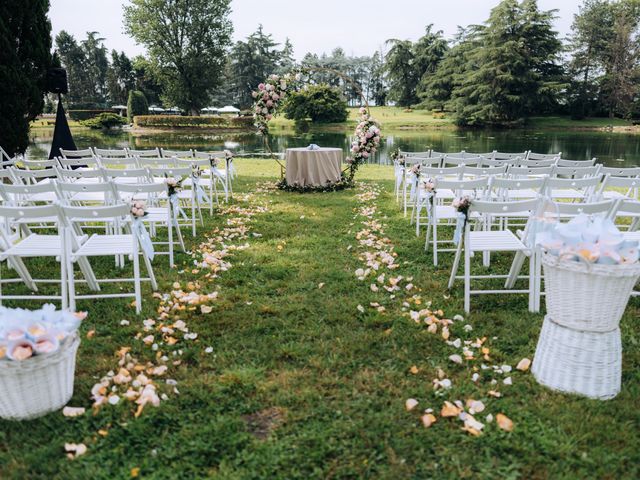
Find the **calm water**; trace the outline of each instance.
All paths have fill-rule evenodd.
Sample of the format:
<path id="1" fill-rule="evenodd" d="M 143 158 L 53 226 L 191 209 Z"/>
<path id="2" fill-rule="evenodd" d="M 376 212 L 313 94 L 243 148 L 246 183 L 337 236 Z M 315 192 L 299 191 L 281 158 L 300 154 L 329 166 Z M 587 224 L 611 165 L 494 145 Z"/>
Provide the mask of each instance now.
<path id="1" fill-rule="evenodd" d="M 580 160 L 596 157 L 603 163 L 618 166 L 640 166 L 640 135 L 623 133 L 571 131 L 561 132 L 519 130 L 515 131 L 465 131 L 431 130 L 427 131 L 397 131 L 385 135 L 381 151 L 372 162 L 384 164 L 390 163 L 387 154 L 391 149 L 398 148 L 408 151 L 422 151 L 430 149 L 446 152 L 457 152 L 464 150 L 471 152 L 486 152 L 496 150 L 503 152 L 517 152 L 529 150 L 539 153 L 563 152 L 563 158 Z M 173 149 L 193 148 L 203 150 L 231 149 L 239 154 L 264 153 L 262 138 L 254 134 L 230 134 L 220 135 L 183 133 L 169 134 L 165 133 L 145 136 L 134 136 L 127 132 L 105 133 L 84 131 L 73 134 L 78 148 L 93 146 L 107 148 L 130 147 L 140 149 L 158 146 Z M 274 152 L 281 152 L 290 147 L 303 147 L 313 143 L 323 146 L 342 147 L 347 152 L 351 141 L 351 135 L 343 133 L 306 133 L 298 134 L 287 132 L 270 136 L 271 147 Z M 33 131 L 29 155 L 33 158 L 48 157 L 53 131 Z"/>

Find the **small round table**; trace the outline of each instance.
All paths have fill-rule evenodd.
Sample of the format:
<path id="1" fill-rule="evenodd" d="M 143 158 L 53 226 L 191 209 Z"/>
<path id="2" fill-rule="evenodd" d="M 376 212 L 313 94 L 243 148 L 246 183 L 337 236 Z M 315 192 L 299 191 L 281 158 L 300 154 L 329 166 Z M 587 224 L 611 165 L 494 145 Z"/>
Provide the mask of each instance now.
<path id="1" fill-rule="evenodd" d="M 286 181 L 288 185 L 309 186 L 321 186 L 338 182 L 341 177 L 341 172 L 343 156 L 343 151 L 339 148 L 323 148 L 312 150 L 305 148 L 291 148 L 286 150 Z"/>

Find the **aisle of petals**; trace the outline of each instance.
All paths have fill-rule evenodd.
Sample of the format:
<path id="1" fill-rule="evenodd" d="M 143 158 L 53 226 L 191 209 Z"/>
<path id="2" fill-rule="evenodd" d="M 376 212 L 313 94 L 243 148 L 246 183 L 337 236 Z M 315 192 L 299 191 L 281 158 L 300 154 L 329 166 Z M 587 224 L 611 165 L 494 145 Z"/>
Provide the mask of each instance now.
<path id="1" fill-rule="evenodd" d="M 355 217 L 360 225 L 355 237 L 357 241 L 356 253 L 362 266 L 354 271 L 358 280 L 370 282 L 369 288 L 380 295 L 380 300 L 370 303 L 368 307 L 381 313 L 398 311 L 448 345 L 453 352 L 436 371 L 432 382 L 434 397 L 442 399 L 432 408 L 417 408 L 421 401 L 428 404 L 428 400 L 406 399 L 405 404 L 406 411 L 419 412 L 420 422 L 428 429 L 440 418 L 459 419 L 462 430 L 474 436 L 481 436 L 487 424 L 494 422 L 502 430 L 511 431 L 515 424 L 503 413 L 487 413 L 488 406 L 499 412 L 499 399 L 508 393 L 515 371 L 526 372 L 531 362 L 526 358 L 519 361 L 515 368 L 508 364 L 497 365 L 491 355 L 490 338 L 473 334 L 473 327 L 459 314 L 449 319 L 441 309 L 431 309 L 432 302 L 423 300 L 411 277 L 407 278 L 396 272 L 400 267 L 393 243 L 385 234 L 385 228 L 377 204 L 382 191 L 380 185 L 359 183 L 356 198 L 359 205 Z M 455 387 L 443 368 L 445 363 L 456 369 L 465 368 L 470 375 L 466 381 L 475 387 L 478 398 L 455 399 L 451 394 Z M 416 364 L 409 368 L 409 374 L 416 375 L 421 371 Z M 364 314 L 368 309 L 358 304 L 358 311 Z M 480 413 L 484 417 L 481 422 Z"/>
<path id="2" fill-rule="evenodd" d="M 231 258 L 235 252 L 249 248 L 248 239 L 260 237 L 259 233 L 251 232 L 251 222 L 255 216 L 266 212 L 267 208 L 257 203 L 260 199 L 254 194 L 236 196 L 236 204 L 219 209 L 219 215 L 226 218 L 226 225 L 222 228 L 216 228 L 192 252 L 192 268 L 176 272 L 180 276 L 200 277 L 195 280 L 174 282 L 169 293 L 155 293 L 154 297 L 159 301 L 156 317 L 140 320 L 133 338 L 134 346 L 124 346 L 115 353 L 116 361 L 114 367 L 91 390 L 94 413 L 103 407 L 127 401 L 131 403 L 134 416 L 139 417 L 147 406 L 157 406 L 171 395 L 179 395 L 178 382 L 171 377 L 182 363 L 182 356 L 186 349 L 199 348 L 202 354 L 211 354 L 214 347 L 202 345 L 198 334 L 187 323 L 186 314 L 210 314 L 213 310 L 211 304 L 218 299 L 219 293 L 212 284 L 224 272 L 232 268 Z M 73 417 L 84 414 L 83 408 L 66 407 L 62 414 Z M 79 451 L 69 443 L 68 454 L 71 459 L 86 452 L 86 448 Z M 121 326 L 129 326 L 132 322 L 122 319 Z M 265 189 L 259 186 L 255 192 L 264 193 Z M 101 430 L 99 434 L 105 437 L 109 431 Z M 139 352 L 135 356 L 133 350 Z"/>

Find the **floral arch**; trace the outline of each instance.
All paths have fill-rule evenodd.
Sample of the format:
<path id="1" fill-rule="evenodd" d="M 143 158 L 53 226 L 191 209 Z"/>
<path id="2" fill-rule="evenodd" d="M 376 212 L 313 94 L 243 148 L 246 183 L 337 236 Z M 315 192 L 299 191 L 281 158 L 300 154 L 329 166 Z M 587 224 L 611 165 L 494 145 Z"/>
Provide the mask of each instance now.
<path id="1" fill-rule="evenodd" d="M 259 134 L 263 136 L 266 151 L 271 154 L 268 137 L 269 130 L 268 125 L 270 121 L 277 114 L 282 103 L 290 93 L 301 90 L 310 83 L 309 74 L 314 71 L 334 74 L 350 84 L 358 94 L 361 100 L 360 115 L 360 120 L 355 130 L 355 139 L 352 143 L 350 151 L 351 155 L 344 160 L 348 167 L 341 172 L 341 179 L 336 183 L 327 186 L 315 187 L 301 187 L 294 185 L 288 185 L 284 176 L 285 166 L 276 158 L 281 168 L 281 180 L 278 185 L 282 189 L 292 191 L 334 191 L 353 187 L 355 175 L 360 165 L 368 160 L 378 149 L 381 139 L 381 131 L 378 122 L 371 117 L 368 103 L 359 85 L 352 79 L 341 72 L 331 69 L 312 67 L 297 69 L 284 75 L 270 75 L 252 94 L 254 101 L 254 115 L 255 125 Z"/>

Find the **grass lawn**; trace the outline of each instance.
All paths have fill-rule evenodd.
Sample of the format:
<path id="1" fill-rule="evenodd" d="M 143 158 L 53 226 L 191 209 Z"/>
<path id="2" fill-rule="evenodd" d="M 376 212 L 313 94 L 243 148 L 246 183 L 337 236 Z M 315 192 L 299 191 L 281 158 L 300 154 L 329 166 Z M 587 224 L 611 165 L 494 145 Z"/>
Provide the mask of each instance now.
<path id="1" fill-rule="evenodd" d="M 248 478 L 496 478 L 557 479 L 592 478 L 631 479 L 640 477 L 640 347 L 640 299 L 632 300 L 622 322 L 624 357 L 622 391 L 615 400 L 601 402 L 555 393 L 538 385 L 530 373 L 512 371 L 513 386 L 503 385 L 503 376 L 479 369 L 480 364 L 514 366 L 524 357 L 532 358 L 543 316 L 528 313 L 525 296 L 509 295 L 473 297 L 471 316 L 452 325 L 450 340 L 484 338 L 492 359 L 455 364 L 448 359 L 454 348 L 410 319 L 403 302 L 414 308 L 443 309 L 448 319 L 462 312 L 462 284 L 445 291 L 452 258 L 444 254 L 437 269 L 393 199 L 391 167 L 363 166 L 357 179 L 384 187 L 376 201 L 355 196 L 363 190 L 303 195 L 261 189 L 251 200 L 269 209 L 252 217 L 248 238 L 234 242 L 249 247 L 232 253 L 231 268 L 210 281 L 204 270 L 193 270 L 191 255 L 178 254 L 176 270 L 166 269 L 167 257 L 154 261 L 162 293 L 169 292 L 176 281 L 184 288 L 191 281 L 200 293 L 219 292 L 210 314 L 187 308 L 177 313 L 199 337 L 179 343 L 181 364 L 170 367 L 166 377 L 177 380 L 178 395 L 158 381 L 160 390 L 170 396 L 157 407 L 147 406 L 139 417 L 133 416 L 137 406 L 125 400 L 91 413 L 91 388 L 106 372 L 117 368 L 115 352 L 127 345 L 142 364 L 172 350 L 162 345 L 157 353 L 143 343 L 142 320 L 157 317 L 158 301 L 146 286 L 143 315 L 137 318 L 126 300 L 105 300 L 80 303 L 78 308 L 90 310 L 83 325 L 74 396 L 69 405 L 88 408 L 86 415 L 68 419 L 59 412 L 22 424 L 0 421 L 0 478 L 40 479 L 203 478 L 243 479 Z M 360 282 L 354 272 L 364 266 L 356 237 L 366 219 L 357 210 L 376 204 L 373 218 L 380 222 L 397 256 L 398 269 L 386 274 L 405 277 L 394 299 L 385 291 L 372 292 L 375 276 Z M 487 425 L 479 438 L 462 431 L 460 420 L 441 418 L 428 429 L 422 426 L 419 412 L 432 407 L 438 414 L 444 402 L 472 398 L 483 401 L 487 409 L 476 417 Z M 237 206 L 248 206 L 239 193 L 255 190 L 257 181 L 274 180 L 278 170 L 275 162 L 239 159 L 236 164 L 241 175 L 234 186 Z M 197 256 L 206 233 L 236 225 L 237 212 L 229 210 L 206 220 L 196 239 L 185 237 Z M 515 424 L 509 433 L 484 420 L 488 414 L 505 413 Z M 64 442 L 85 443 L 89 452 L 73 461 L 65 457 Z M 452 382 L 452 389 L 434 391 L 433 384 L 440 368 Z M 508 269 L 508 257 L 492 257 L 492 269 Z M 413 412 L 405 411 L 405 401 L 411 397 L 421 402 Z M 490 397 L 489 390 L 500 390 L 502 398 Z M 476 371 L 482 375 L 477 384 L 470 380 Z M 112 269 L 112 261 L 105 261 L 101 269 Z M 409 281 L 417 290 L 404 290 Z"/>

